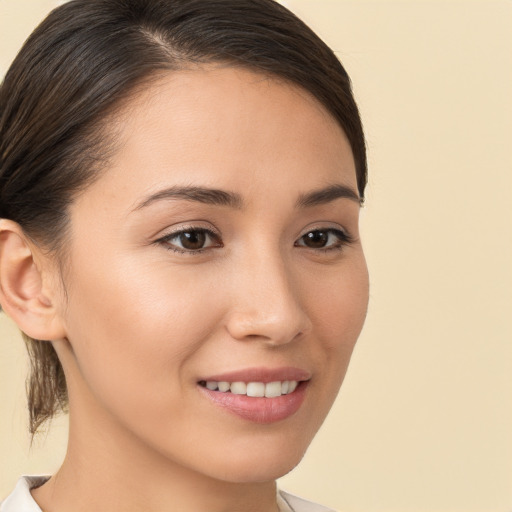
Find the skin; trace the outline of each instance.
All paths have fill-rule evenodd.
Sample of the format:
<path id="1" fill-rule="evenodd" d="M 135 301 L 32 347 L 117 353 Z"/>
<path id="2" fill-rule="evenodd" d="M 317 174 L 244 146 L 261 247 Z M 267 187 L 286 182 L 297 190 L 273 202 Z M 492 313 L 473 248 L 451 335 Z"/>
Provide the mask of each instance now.
<path id="1" fill-rule="evenodd" d="M 70 431 L 68 452 L 60 472 L 32 494 L 45 512 L 76 511 L 248 511 L 276 511 L 275 479 L 291 470 L 299 462 L 334 401 L 365 318 L 368 299 L 368 275 L 358 232 L 359 202 L 342 196 L 314 206 L 297 208 L 299 196 L 337 183 L 357 191 L 353 156 L 343 131 L 316 99 L 294 86 L 243 69 L 215 66 L 166 74 L 149 89 L 132 98 L 117 121 L 118 147 L 105 172 L 75 200 L 70 209 L 71 230 L 65 274 L 58 280 L 48 261 L 46 282 L 64 284 L 51 298 L 63 336 L 53 342 L 66 373 L 70 400 Z M 311 376 L 301 408 L 288 419 L 261 425 L 241 418 L 214 405 L 202 394 L 197 383 L 202 377 L 250 367 L 276 368 L 288 365 L 307 370 Z M 153 193 L 175 186 L 211 187 L 238 194 L 244 205 L 213 205 L 185 199 L 163 198 L 140 207 Z M 169 233 L 195 228 L 215 231 L 202 251 L 175 252 L 180 240 Z M 305 246 L 304 235 L 316 230 L 328 231 L 327 248 Z M 348 244 L 330 230 L 339 230 L 351 236 Z"/>

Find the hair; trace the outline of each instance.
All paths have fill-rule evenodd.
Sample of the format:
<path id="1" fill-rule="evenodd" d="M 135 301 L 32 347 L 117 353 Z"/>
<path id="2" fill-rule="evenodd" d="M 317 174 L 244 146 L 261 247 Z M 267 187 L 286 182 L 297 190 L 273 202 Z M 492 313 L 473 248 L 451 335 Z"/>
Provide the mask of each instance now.
<path id="1" fill-rule="evenodd" d="M 68 209 L 74 198 L 99 176 L 115 146 L 115 138 L 108 128 L 110 116 L 127 99 L 164 72 L 210 63 L 224 63 L 245 68 L 295 84 L 312 94 L 338 122 L 348 139 L 354 157 L 358 190 L 362 200 L 367 179 L 367 167 L 364 134 L 348 75 L 334 53 L 310 28 L 284 7 L 272 0 L 73 0 L 52 11 L 28 39 L 9 69 L 0 88 L 0 218 L 11 219 L 19 224 L 30 239 L 62 261 L 68 238 Z M 35 433 L 44 422 L 67 408 L 67 389 L 63 369 L 50 341 L 34 340 L 24 335 L 31 364 L 27 387 L 31 434 Z"/>

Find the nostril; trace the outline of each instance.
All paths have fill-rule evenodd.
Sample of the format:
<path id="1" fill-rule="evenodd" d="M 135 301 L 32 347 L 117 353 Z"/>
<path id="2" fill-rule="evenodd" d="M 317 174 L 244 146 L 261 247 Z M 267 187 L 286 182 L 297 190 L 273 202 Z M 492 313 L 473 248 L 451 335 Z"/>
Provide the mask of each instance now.
<path id="1" fill-rule="evenodd" d="M 290 315 L 286 314 L 280 315 L 275 314 L 263 315 L 261 312 L 254 315 L 242 314 L 240 313 L 231 315 L 226 325 L 227 330 L 231 337 L 237 340 L 244 341 L 260 341 L 272 345 L 280 345 L 288 343 L 301 338 L 306 330 L 308 320 L 306 315 L 300 314 Z"/>

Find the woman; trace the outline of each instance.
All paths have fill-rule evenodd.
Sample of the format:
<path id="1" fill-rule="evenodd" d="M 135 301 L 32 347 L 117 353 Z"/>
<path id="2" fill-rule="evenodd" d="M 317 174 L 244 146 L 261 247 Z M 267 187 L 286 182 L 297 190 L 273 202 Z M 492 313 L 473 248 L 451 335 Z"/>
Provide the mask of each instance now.
<path id="1" fill-rule="evenodd" d="M 358 233 L 358 217 L 367 179 L 363 130 L 346 72 L 326 45 L 288 10 L 270 0 L 75 0 L 55 9 L 29 39 L 6 75 L 0 94 L 0 304 L 25 334 L 32 364 L 28 395 L 32 434 L 58 410 L 70 410 L 68 453 L 59 471 L 50 478 L 22 478 L 0 511 L 167 511 L 314 511 L 327 509 L 276 490 L 275 481 L 299 462 L 335 399 L 364 320 L 368 298 L 368 276 Z"/>

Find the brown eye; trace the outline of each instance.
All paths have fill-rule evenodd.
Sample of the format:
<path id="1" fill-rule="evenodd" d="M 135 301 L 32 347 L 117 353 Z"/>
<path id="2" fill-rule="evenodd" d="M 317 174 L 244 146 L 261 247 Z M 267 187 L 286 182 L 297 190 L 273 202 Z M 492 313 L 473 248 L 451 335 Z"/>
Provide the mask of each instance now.
<path id="1" fill-rule="evenodd" d="M 351 239 L 349 235 L 342 231 L 337 229 L 319 229 L 317 230 L 313 230 L 307 233 L 297 240 L 295 245 L 301 247 L 306 247 L 310 249 L 322 249 L 326 251 L 332 249 L 340 249 L 351 242 Z"/>
<path id="2" fill-rule="evenodd" d="M 205 231 L 191 231 L 181 233 L 178 237 L 182 248 L 189 250 L 196 250 L 201 249 L 204 247 L 206 239 L 207 239 Z"/>
<path id="3" fill-rule="evenodd" d="M 311 248 L 321 248 L 326 246 L 328 242 L 329 237 L 329 233 L 322 231 L 313 231 L 308 233 L 302 237 L 304 241 L 304 245 Z"/>
<path id="4" fill-rule="evenodd" d="M 156 241 L 161 244 L 162 244 L 169 249 L 179 253 L 188 253 L 201 252 L 206 249 L 223 246 L 221 240 L 217 234 L 207 229 L 201 229 L 189 229 L 173 233 L 166 236 Z"/>

